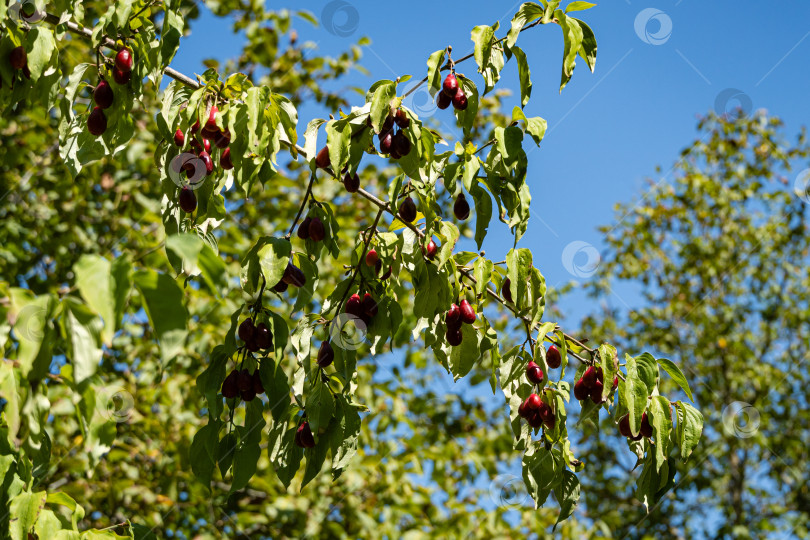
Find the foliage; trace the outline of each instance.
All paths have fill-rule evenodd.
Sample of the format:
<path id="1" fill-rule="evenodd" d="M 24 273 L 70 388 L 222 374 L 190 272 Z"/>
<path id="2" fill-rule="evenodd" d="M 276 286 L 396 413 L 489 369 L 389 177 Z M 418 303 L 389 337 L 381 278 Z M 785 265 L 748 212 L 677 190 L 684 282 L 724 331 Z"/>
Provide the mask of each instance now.
<path id="1" fill-rule="evenodd" d="M 808 251 L 806 171 L 810 150 L 803 130 L 795 142 L 785 141 L 781 121 L 760 111 L 754 115 L 709 116 L 700 120 L 700 138 L 686 148 L 673 168 L 673 180 L 654 185 L 639 203 L 617 207 L 618 225 L 604 228 L 607 250 L 591 293 L 605 299 L 623 282 L 637 283 L 645 297 L 643 305 L 630 311 L 609 308 L 588 318 L 582 327 L 591 334 L 616 336 L 620 346 L 631 349 L 643 343 L 656 343 L 656 352 L 675 360 L 691 378 L 695 401 L 707 413 L 705 443 L 695 447 L 688 463 L 675 463 L 680 478 L 677 497 L 665 496 L 651 516 L 638 515 L 632 500 L 634 488 L 625 478 L 606 471 L 587 478 L 586 505 L 620 535 L 757 538 L 768 535 L 807 537 L 808 509 L 806 471 L 808 379 L 803 364 L 808 341 Z M 615 451 L 606 441 L 590 437 L 586 452 L 608 462 Z M 602 486 L 609 474 L 611 483 L 609 494 Z M 607 430 L 615 429 L 606 419 L 601 425 Z"/>
<path id="2" fill-rule="evenodd" d="M 243 56 L 223 70 L 213 63 L 195 79 L 166 68 L 199 10 L 194 3 L 126 1 L 114 3 L 66 1 L 53 3 L 54 12 L 21 17 L 21 7 L 0 7 L 0 106 L 2 110 L 3 232 L 0 319 L 3 491 L 10 512 L 0 518 L 0 534 L 19 538 L 30 532 L 42 538 L 151 537 L 152 529 L 223 534 L 394 536 L 426 526 L 489 538 L 526 530 L 497 512 L 469 508 L 481 493 L 474 476 L 493 476 L 523 451 L 523 482 L 539 508 L 553 492 L 561 510 L 520 511 L 576 537 L 582 526 L 564 522 L 577 505 L 582 462 L 573 455 L 568 437 L 570 386 L 563 378 L 569 361 L 592 364 L 621 379 L 616 393 L 606 384 L 603 404 L 584 403 L 582 415 L 631 413 L 634 434 L 645 409 L 656 418 L 654 437 L 629 445 L 644 463 L 641 475 L 647 503 L 656 499 L 674 470 L 673 456 L 687 457 L 700 436 L 701 414 L 679 401 L 672 423 L 663 421 L 667 401 L 659 395 L 659 366 L 689 388 L 677 366 L 646 354 L 628 357 L 623 371 L 612 346 L 589 347 L 543 317 L 549 291 L 528 250 L 514 247 L 503 264 L 454 248 L 463 235 L 483 244 L 494 210 L 519 240 L 528 228 L 527 144 L 540 144 L 547 124 L 517 107 L 507 116 L 500 111 L 500 94 L 494 90 L 505 62 L 515 56 L 523 107 L 532 95 L 527 55 L 515 45 L 522 30 L 557 23 L 564 38 L 561 90 L 571 78 L 578 55 L 593 70 L 597 46 L 589 26 L 569 13 L 591 7 L 585 2 L 523 4 L 503 38 L 496 38 L 497 27 L 477 26 L 471 33 L 484 90 L 457 70 L 449 49 L 430 55 L 425 83 L 437 94 L 444 70 L 456 73 L 468 105 L 454 112 L 462 135 L 449 152 L 437 148 L 450 137 L 403 106 L 405 76 L 373 84 L 357 108 L 321 86 L 358 65 L 363 40 L 338 58 L 313 57 L 288 33 L 294 14 L 231 2 L 210 2 L 216 15 L 237 14 L 235 28 L 248 35 Z M 475 399 L 454 400 L 427 390 L 437 364 L 453 377 L 500 388 L 509 404 L 509 426 Z M 192 140 L 196 124 L 226 141 L 233 165 L 204 176 L 202 158 L 173 143 L 177 131 Z M 411 149 L 398 159 L 382 156 L 373 140 L 398 108 L 408 119 L 400 128 Z M 100 136 L 88 132 L 94 89 L 102 79 L 112 81 L 115 97 Z M 236 369 L 257 372 L 266 395 L 224 399 L 227 375 Z M 463 326 L 461 346 L 448 345 L 445 312 L 463 299 L 475 306 L 475 323 Z M 532 429 L 517 416 L 521 404 L 533 391 L 541 394 L 553 414 L 550 426 Z M 237 336 L 245 319 L 268 325 L 273 339 L 261 352 Z M 310 120 L 301 134 L 297 108 L 309 96 L 336 112 L 334 118 Z M 475 225 L 451 217 L 447 203 L 463 192 L 474 199 Z M 345 318 L 351 293 L 371 294 L 374 316 Z M 131 80 L 122 83 L 112 55 L 126 45 L 135 58 Z M 392 351 L 406 352 L 405 369 L 381 380 L 378 368 Z M 324 241 L 292 237 L 303 219 L 324 223 Z M 559 346 L 563 366 L 555 381 L 549 373 L 544 342 Z M 406 196 L 416 198 L 419 214 L 415 224 L 395 216 Z M 529 360 L 539 364 L 547 376 L 537 388 L 523 377 Z M 315 447 L 300 449 L 295 433 L 305 420 L 314 433 Z M 333 343 L 334 363 L 318 365 L 314 344 Z M 28 72 L 10 65 L 9 52 L 20 45 L 27 51 Z M 340 180 L 358 172 L 363 190 L 348 194 Z M 370 249 L 376 250 L 390 277 L 364 263 Z M 441 512 L 433 508 L 435 493 L 458 494 Z M 197 207 L 186 213 L 178 201 L 192 189 Z M 430 238 L 440 244 L 435 257 L 424 256 Z M 461 513 L 477 517 L 464 529 L 455 520 Z M 215 145 L 210 155 L 218 166 L 226 148 Z M 294 497 L 294 491 L 317 492 L 320 496 Z M 174 80 L 159 92 L 165 74 Z"/>

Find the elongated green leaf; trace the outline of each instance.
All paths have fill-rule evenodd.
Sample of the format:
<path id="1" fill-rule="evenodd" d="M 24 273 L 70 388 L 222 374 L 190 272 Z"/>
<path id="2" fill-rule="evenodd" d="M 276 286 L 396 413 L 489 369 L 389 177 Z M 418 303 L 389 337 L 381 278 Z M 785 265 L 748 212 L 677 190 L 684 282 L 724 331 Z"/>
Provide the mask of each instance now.
<path id="1" fill-rule="evenodd" d="M 175 281 L 169 275 L 157 273 L 153 270 L 142 270 L 135 273 L 134 280 L 144 300 L 144 306 L 150 322 L 160 344 L 162 358 L 164 362 L 172 359 L 183 350 L 185 340 L 187 336 L 187 313 L 184 303 L 184 297 L 183 292 Z"/>
<path id="2" fill-rule="evenodd" d="M 562 475 L 562 482 L 554 488 L 555 496 L 560 507 L 560 512 L 554 527 L 553 531 L 558 524 L 567 519 L 572 515 L 575 510 L 579 500 L 580 494 L 580 484 L 576 475 L 572 472 L 568 470 L 563 470 Z"/>
<path id="3" fill-rule="evenodd" d="M 638 365 L 636 359 L 626 354 L 626 376 L 622 386 L 624 402 L 628 410 L 631 431 L 634 436 L 638 434 L 640 429 L 642 415 L 645 410 L 647 405 L 648 391 L 647 386 L 641 378 Z"/>
<path id="4" fill-rule="evenodd" d="M 94 374 L 102 358 L 101 337 L 102 324 L 99 318 L 85 305 L 73 298 L 65 298 L 63 302 L 64 324 L 65 330 L 70 346 L 69 359 L 72 363 L 75 383 L 79 385 Z"/>
<path id="5" fill-rule="evenodd" d="M 672 425 L 671 410 L 669 400 L 660 395 L 652 397 L 647 417 L 652 416 L 650 421 L 653 428 L 653 437 L 655 444 L 655 461 L 657 470 L 659 470 L 665 462 L 668 457 L 671 441 L 670 435 L 672 430 Z"/>
<path id="6" fill-rule="evenodd" d="M 28 534 L 36 522 L 41 510 L 44 507 L 47 493 L 43 491 L 36 493 L 27 492 L 19 494 L 11 500 L 8 510 L 9 514 L 9 532 L 11 540 L 28 540 Z"/>
<path id="7" fill-rule="evenodd" d="M 703 427 L 703 417 L 701 413 L 691 405 L 678 401 L 675 405 L 678 417 L 677 436 L 677 442 L 680 449 L 680 455 L 684 462 L 688 459 L 692 452 L 699 442 Z"/>
<path id="8" fill-rule="evenodd" d="M 531 74 L 526 55 L 520 47 L 514 46 L 511 51 L 517 61 L 521 96 L 521 107 L 525 107 L 529 101 L 531 96 L 532 90 Z"/>
<path id="9" fill-rule="evenodd" d="M 687 395 L 692 402 L 694 400 L 692 393 L 687 380 L 685 376 L 678 366 L 668 359 L 660 358 L 662 359 L 657 359 L 658 364 L 662 367 Z"/>
<path id="10" fill-rule="evenodd" d="M 442 49 L 431 54 L 427 61 L 428 71 L 427 75 L 430 95 L 435 96 L 437 92 L 441 90 L 442 85 L 442 81 L 440 69 L 444 60 L 446 50 Z"/>
<path id="11" fill-rule="evenodd" d="M 536 3 L 528 2 L 521 5 L 519 9 L 514 16 L 511 22 L 511 27 L 507 35 L 506 44 L 508 48 L 513 48 L 516 42 L 521 29 L 527 24 L 543 16 L 544 12 L 544 8 Z"/>

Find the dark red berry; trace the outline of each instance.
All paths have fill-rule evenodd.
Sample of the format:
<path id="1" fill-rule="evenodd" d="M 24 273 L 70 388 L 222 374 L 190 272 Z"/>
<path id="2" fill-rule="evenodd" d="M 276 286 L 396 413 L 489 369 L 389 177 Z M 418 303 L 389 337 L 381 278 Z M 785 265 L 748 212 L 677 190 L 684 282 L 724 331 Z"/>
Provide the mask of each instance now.
<path id="1" fill-rule="evenodd" d="M 460 317 L 462 322 L 468 324 L 473 324 L 476 319 L 476 315 L 475 311 L 470 304 L 466 299 L 461 301 L 459 308 L 460 310 Z"/>
<path id="2" fill-rule="evenodd" d="M 126 73 L 131 71 L 133 66 L 133 59 L 132 52 L 127 48 L 123 48 L 119 50 L 115 58 L 115 67 L 122 72 Z"/>
<path id="3" fill-rule="evenodd" d="M 260 350 L 270 349 L 272 346 L 272 333 L 267 325 L 263 321 L 255 327 L 253 339 Z"/>
<path id="4" fill-rule="evenodd" d="M 410 153 L 411 149 L 411 143 L 403 131 L 399 131 L 394 136 L 392 141 L 395 152 L 401 157 L 405 157 Z"/>
<path id="5" fill-rule="evenodd" d="M 197 204 L 197 199 L 194 191 L 187 187 L 183 187 L 180 192 L 179 197 L 179 204 L 181 209 L 186 213 L 192 213 L 196 210 Z"/>
<path id="6" fill-rule="evenodd" d="M 446 314 L 445 321 L 448 327 L 455 327 L 460 328 L 461 322 L 461 314 L 459 308 L 454 302 L 449 309 Z"/>
<path id="7" fill-rule="evenodd" d="M 306 277 L 303 272 L 297 267 L 291 263 L 289 263 L 285 270 L 282 278 L 288 285 L 292 285 L 298 287 L 303 287 L 306 283 Z"/>
<path id="8" fill-rule="evenodd" d="M 113 70 L 113 78 L 115 82 L 119 85 L 125 85 L 129 83 L 131 79 L 131 71 L 123 71 L 115 67 Z"/>
<path id="9" fill-rule="evenodd" d="M 244 392 L 252 389 L 253 383 L 251 375 L 247 369 L 243 369 L 238 372 L 237 381 L 237 385 L 240 392 Z"/>
<path id="10" fill-rule="evenodd" d="M 344 312 L 348 314 L 359 318 L 363 313 L 362 302 L 360 296 L 357 294 L 352 294 L 346 302 L 344 308 Z"/>
<path id="11" fill-rule="evenodd" d="M 415 203 L 411 197 L 406 197 L 401 204 L 399 208 L 399 216 L 404 222 L 411 223 L 416 219 L 417 213 L 417 209 Z"/>
<path id="12" fill-rule="evenodd" d="M 27 54 L 25 50 L 22 46 L 18 46 L 10 51 L 9 56 L 9 60 L 13 69 L 21 69 L 27 65 Z"/>
<path id="13" fill-rule="evenodd" d="M 393 134 L 390 130 L 382 132 L 379 136 L 379 149 L 381 154 L 390 154 L 394 147 L 393 142 L 394 138 Z"/>
<path id="14" fill-rule="evenodd" d="M 469 217 L 470 213 L 470 206 L 465 197 L 463 193 L 459 193 L 454 204 L 454 214 L 457 219 L 461 221 L 465 220 Z"/>
<path id="15" fill-rule="evenodd" d="M 330 159 L 328 147 L 324 146 L 318 153 L 315 159 L 316 166 L 322 169 L 326 169 L 331 164 Z"/>
<path id="16" fill-rule="evenodd" d="M 552 369 L 560 368 L 561 364 L 561 355 L 559 351 L 555 345 L 551 345 L 547 351 L 546 358 L 548 366 Z"/>
<path id="17" fill-rule="evenodd" d="M 366 265 L 370 267 L 374 267 L 379 261 L 379 255 L 375 249 L 371 249 L 366 253 L 365 260 Z"/>
<path id="18" fill-rule="evenodd" d="M 453 105 L 455 109 L 461 111 L 466 110 L 468 104 L 466 95 L 460 87 L 456 94 L 453 98 Z"/>
<path id="19" fill-rule="evenodd" d="M 603 383 L 597 379 L 590 391 L 590 397 L 593 403 L 598 404 L 602 403 L 604 401 L 602 396 L 603 390 Z"/>
<path id="20" fill-rule="evenodd" d="M 308 422 L 304 422 L 298 427 L 297 432 L 295 438 L 295 443 L 299 446 L 303 448 L 313 448 L 315 445 L 314 437 Z"/>
<path id="21" fill-rule="evenodd" d="M 459 87 L 458 81 L 454 73 L 451 73 L 444 79 L 442 87 L 442 91 L 446 96 L 453 97 L 457 94 Z"/>
<path id="22" fill-rule="evenodd" d="M 179 147 L 183 147 L 185 143 L 185 136 L 182 130 L 178 128 L 175 133 L 174 136 L 174 141 L 175 145 Z"/>
<path id="23" fill-rule="evenodd" d="M 624 416 L 620 419 L 619 424 L 619 430 L 621 435 L 628 438 L 632 437 L 632 435 L 629 418 L 629 414 Z"/>
<path id="24" fill-rule="evenodd" d="M 534 361 L 530 361 L 526 369 L 526 375 L 528 380 L 533 384 L 538 385 L 543 382 L 544 376 L 541 368 Z"/>
<path id="25" fill-rule="evenodd" d="M 653 434 L 653 429 L 646 412 L 644 412 L 642 416 L 640 430 L 640 434 L 644 437 L 651 438 Z"/>
<path id="26" fill-rule="evenodd" d="M 288 284 L 282 280 L 277 283 L 273 288 L 275 292 L 281 293 L 285 292 L 288 288 Z"/>
<path id="27" fill-rule="evenodd" d="M 362 305 L 362 311 L 369 319 L 373 319 L 377 315 L 378 311 L 378 305 L 376 301 L 370 293 L 366 293 L 363 298 Z"/>
<path id="28" fill-rule="evenodd" d="M 426 257 L 430 260 L 434 259 L 438 252 L 438 248 L 434 241 L 430 239 L 423 251 Z"/>
<path id="29" fill-rule="evenodd" d="M 351 193 L 354 193 L 358 191 L 360 187 L 360 180 L 358 174 L 356 173 L 353 175 L 347 173 L 344 177 L 343 183 L 346 190 Z"/>
<path id="30" fill-rule="evenodd" d="M 217 121 L 218 109 L 216 105 L 213 105 L 209 111 L 208 118 L 204 126 L 203 125 L 203 129 L 213 133 L 216 136 L 219 132 L 219 128 L 217 125 Z"/>
<path id="31" fill-rule="evenodd" d="M 453 98 L 442 92 L 437 96 L 437 107 L 442 110 L 446 109 L 453 103 Z"/>
<path id="32" fill-rule="evenodd" d="M 597 374 L 596 368 L 593 366 L 589 366 L 583 374 L 582 379 L 584 384 L 586 388 L 590 390 L 594 386 L 598 379 Z"/>
<path id="33" fill-rule="evenodd" d="M 204 150 L 199 153 L 199 157 L 202 161 L 205 166 L 206 174 L 209 175 L 213 172 L 214 165 L 212 160 L 209 154 Z"/>
<path id="34" fill-rule="evenodd" d="M 265 390 L 260 376 L 259 369 L 256 369 L 252 375 L 253 390 L 255 394 L 264 394 Z"/>
<path id="35" fill-rule="evenodd" d="M 590 393 L 590 389 L 586 385 L 584 380 L 581 378 L 574 384 L 574 395 L 577 400 L 581 401 L 588 397 Z"/>
<path id="36" fill-rule="evenodd" d="M 501 291 L 501 295 L 508 303 L 513 303 L 512 295 L 511 290 L 511 280 L 507 277 L 502 284 Z"/>
<path id="37" fill-rule="evenodd" d="M 87 121 L 88 131 L 95 136 L 100 136 L 107 130 L 107 119 L 101 107 L 96 106 L 90 114 Z"/>
<path id="38" fill-rule="evenodd" d="M 243 321 L 239 326 L 237 332 L 240 339 L 245 342 L 248 342 L 253 340 L 255 332 L 255 328 L 254 324 L 252 320 L 248 318 Z"/>
<path id="39" fill-rule="evenodd" d="M 332 347 L 328 341 L 323 341 L 319 349 L 317 357 L 317 362 L 319 367 L 324 368 L 332 364 L 334 360 L 334 351 Z"/>
<path id="40" fill-rule="evenodd" d="M 231 138 L 230 133 L 226 128 L 225 130 L 217 132 L 217 136 L 214 139 L 215 146 L 218 148 L 223 149 L 227 148 L 230 143 Z"/>
<path id="41" fill-rule="evenodd" d="M 463 334 L 460 328 L 452 328 L 448 327 L 446 334 L 446 339 L 449 345 L 454 347 L 459 346 L 462 342 L 463 338 Z"/>
<path id="42" fill-rule="evenodd" d="M 326 232 L 323 223 L 321 219 L 317 217 L 313 217 L 309 225 L 309 238 L 315 242 L 321 242 L 325 237 Z"/>
<path id="43" fill-rule="evenodd" d="M 526 408 L 529 410 L 539 410 L 543 403 L 539 395 L 533 393 L 526 399 Z"/>
<path id="44" fill-rule="evenodd" d="M 93 98 L 96 104 L 103 109 L 107 109 L 113 104 L 114 98 L 114 94 L 112 89 L 108 82 L 104 80 L 101 80 L 94 90 Z"/>
<path id="45" fill-rule="evenodd" d="M 298 237 L 303 240 L 310 238 L 310 231 L 309 229 L 311 221 L 311 217 L 306 217 L 301 223 L 298 228 L 297 233 Z"/>
<path id="46" fill-rule="evenodd" d="M 222 388 L 222 394 L 225 398 L 230 399 L 234 398 L 239 394 L 239 390 L 237 382 L 238 373 L 235 369 L 226 377 L 223 383 Z"/>
<path id="47" fill-rule="evenodd" d="M 399 128 L 404 129 L 408 128 L 410 124 L 410 120 L 406 112 L 402 109 L 397 109 L 396 113 L 394 116 L 394 120 Z"/>
<path id="48" fill-rule="evenodd" d="M 220 166 L 225 170 L 229 170 L 233 168 L 233 165 L 231 159 L 230 148 L 226 148 L 221 155 L 220 160 Z"/>

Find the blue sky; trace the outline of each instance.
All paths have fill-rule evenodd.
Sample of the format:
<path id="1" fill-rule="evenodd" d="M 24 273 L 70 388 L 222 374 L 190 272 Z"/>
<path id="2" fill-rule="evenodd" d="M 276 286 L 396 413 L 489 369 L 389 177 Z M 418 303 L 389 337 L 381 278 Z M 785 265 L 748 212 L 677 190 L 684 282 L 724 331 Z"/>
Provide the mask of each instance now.
<path id="1" fill-rule="evenodd" d="M 681 149 L 695 137 L 696 115 L 721 107 L 765 108 L 784 119 L 791 134 L 810 118 L 810 82 L 806 61 L 810 48 L 810 3 L 786 1 L 770 12 L 755 9 L 762 4 L 749 1 L 731 3 L 670 0 L 656 3 L 614 0 L 579 14 L 595 31 L 600 50 L 594 75 L 580 60 L 572 82 L 560 95 L 558 88 L 562 46 L 561 30 L 554 25 L 542 26 L 522 34 L 518 43 L 527 53 L 533 77 L 533 96 L 525 111 L 530 116 L 543 116 L 550 126 L 541 148 L 531 150 L 529 179 L 533 194 L 531 227 L 519 246 L 531 249 L 550 286 L 587 278 L 589 261 L 601 248 L 597 226 L 613 222 L 613 203 L 637 200 L 647 177 L 665 180 Z M 274 4 L 273 9 L 308 10 L 323 22 L 319 29 L 299 18 L 293 24 L 302 40 L 314 41 L 322 54 L 338 54 L 363 35 L 371 39 L 362 62 L 369 74 L 352 73 L 340 83 L 367 88 L 376 80 L 407 74 L 422 78 L 428 54 L 450 44 L 457 58 L 473 50 L 469 31 L 476 25 L 500 22 L 503 35 L 520 3 L 469 2 L 444 5 L 424 0 L 412 0 L 404 4 L 361 1 L 348 2 L 306 1 Z M 240 52 L 241 36 L 219 40 L 214 51 L 209 46 L 209 31 L 230 29 L 230 22 L 205 14 L 184 40 L 173 66 L 184 72 L 201 72 L 203 58 L 225 59 Z M 510 244 L 508 229 L 495 222 L 484 248 L 493 259 L 501 259 Z M 562 308 L 572 324 L 588 311 L 584 299 L 575 293 Z M 498 86 L 512 89 L 519 95 L 516 70 L 510 61 Z M 304 106 L 299 112 L 301 134 L 308 120 L 332 112 Z M 620 290 L 614 301 L 631 305 L 638 299 L 630 290 Z M 481 83 L 471 60 L 458 67 Z M 655 174 L 656 165 L 663 167 L 660 176 Z M 475 249 L 471 242 L 462 249 Z"/>

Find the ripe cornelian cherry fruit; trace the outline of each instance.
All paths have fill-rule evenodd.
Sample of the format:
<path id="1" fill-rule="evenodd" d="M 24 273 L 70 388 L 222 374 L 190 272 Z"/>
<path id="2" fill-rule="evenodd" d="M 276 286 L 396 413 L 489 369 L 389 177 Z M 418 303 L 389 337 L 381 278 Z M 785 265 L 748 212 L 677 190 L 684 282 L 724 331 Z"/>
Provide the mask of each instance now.
<path id="1" fill-rule="evenodd" d="M 248 318 L 243 321 L 238 328 L 237 332 L 238 336 L 241 340 L 245 342 L 249 342 L 253 340 L 254 335 L 255 331 L 255 327 L 253 321 Z"/>
<path id="2" fill-rule="evenodd" d="M 512 295 L 511 290 L 511 280 L 507 277 L 502 284 L 501 291 L 501 295 L 503 299 L 510 303 L 513 303 Z"/>
<path id="3" fill-rule="evenodd" d="M 344 312 L 348 314 L 359 318 L 363 313 L 362 302 L 358 294 L 352 294 L 346 302 L 344 308 Z"/>
<path id="4" fill-rule="evenodd" d="M 350 193 L 354 193 L 358 191 L 360 187 L 360 180 L 358 174 L 356 173 L 353 175 L 347 173 L 344 177 L 343 182 L 345 189 Z"/>
<path id="5" fill-rule="evenodd" d="M 96 106 L 90 114 L 87 121 L 88 131 L 95 136 L 100 136 L 107 130 L 107 119 L 101 107 Z"/>
<path id="6" fill-rule="evenodd" d="M 119 85 L 125 85 L 129 83 L 131 79 L 131 71 L 123 71 L 115 67 L 113 70 L 113 78 L 115 82 Z"/>
<path id="7" fill-rule="evenodd" d="M 394 147 L 394 137 L 392 131 L 388 130 L 380 133 L 379 138 L 379 150 L 381 154 L 390 154 Z"/>
<path id="8" fill-rule="evenodd" d="M 317 357 L 317 362 L 319 367 L 324 368 L 332 364 L 334 360 L 334 351 L 332 347 L 328 341 L 323 341 L 319 349 Z"/>
<path id="9" fill-rule="evenodd" d="M 315 445 L 315 441 L 310 427 L 308 422 L 303 422 L 298 428 L 294 438 L 294 441 L 297 446 L 304 448 L 313 448 Z"/>
<path id="10" fill-rule="evenodd" d="M 93 96 L 96 104 L 103 109 L 107 109 L 113 104 L 114 98 L 114 94 L 112 89 L 108 82 L 104 80 L 101 80 L 94 90 Z"/>
<path id="11" fill-rule="evenodd" d="M 306 277 L 302 270 L 293 264 L 289 262 L 282 277 L 282 280 L 289 285 L 292 285 L 298 287 L 303 287 L 306 283 Z"/>
<path id="12" fill-rule="evenodd" d="M 552 369 L 560 368 L 561 364 L 561 355 L 559 351 L 555 345 L 551 345 L 547 351 L 546 358 L 548 366 Z"/>
<path id="13" fill-rule="evenodd" d="M 456 95 L 459 88 L 458 81 L 454 73 L 449 73 L 443 82 L 442 88 L 442 92 L 446 95 L 452 98 Z"/>
<path id="14" fill-rule="evenodd" d="M 220 166 L 225 170 L 229 170 L 233 169 L 233 164 L 231 158 L 230 148 L 226 148 L 223 152 L 220 157 Z"/>
<path id="15" fill-rule="evenodd" d="M 417 213 L 417 209 L 414 200 L 410 197 L 406 197 L 401 204 L 399 208 L 399 215 L 402 220 L 408 223 L 412 223 L 416 219 Z"/>
<path id="16" fill-rule="evenodd" d="M 404 110 L 400 108 L 396 112 L 394 116 L 394 120 L 398 127 L 402 129 L 407 129 L 410 124 L 410 120 L 407 115 L 407 114 Z"/>
<path id="17" fill-rule="evenodd" d="M 370 249 L 366 254 L 365 258 L 365 262 L 367 266 L 372 267 L 376 266 L 376 265 L 379 260 L 379 256 L 376 249 Z"/>
<path id="18" fill-rule="evenodd" d="M 455 109 L 461 111 L 467 110 L 468 103 L 466 95 L 460 87 L 456 94 L 453 98 L 452 102 Z"/>
<path id="19" fill-rule="evenodd" d="M 125 47 L 119 50 L 115 58 L 115 67 L 122 72 L 126 73 L 131 71 L 133 67 L 133 59 L 132 52 L 127 48 Z"/>
<path id="20" fill-rule="evenodd" d="M 447 311 L 445 319 L 446 324 L 450 327 L 460 328 L 461 324 L 461 315 L 459 307 L 454 303 L 453 303 L 448 311 Z"/>
<path id="21" fill-rule="evenodd" d="M 297 231 L 297 234 L 300 239 L 305 240 L 310 238 L 310 234 L 309 227 L 312 219 L 308 216 L 301 222 Z"/>
<path id="22" fill-rule="evenodd" d="M 9 51 L 9 60 L 11 65 L 13 69 L 21 69 L 27 65 L 27 54 L 23 46 L 19 46 Z"/>
<path id="23" fill-rule="evenodd" d="M 321 219 L 317 217 L 313 217 L 309 225 L 309 238 L 315 242 L 321 242 L 325 237 L 326 231 L 323 223 Z"/>
<path id="24" fill-rule="evenodd" d="M 446 334 L 446 339 L 449 345 L 454 347 L 458 346 L 462 343 L 463 339 L 463 334 L 460 328 L 448 328 Z"/>
<path id="25" fill-rule="evenodd" d="M 544 376 L 541 368 L 534 361 L 530 361 L 526 369 L 526 375 L 528 380 L 533 384 L 538 385 L 543 382 Z"/>
<path id="26" fill-rule="evenodd" d="M 213 105 L 209 111 L 209 115 L 203 129 L 208 131 L 218 133 L 219 129 L 216 122 L 217 120 L 218 109 L 216 105 Z"/>
<path id="27" fill-rule="evenodd" d="M 460 302 L 459 308 L 460 310 L 460 317 L 462 322 L 468 324 L 473 324 L 476 319 L 476 314 L 470 303 L 465 299 Z"/>
<path id="28" fill-rule="evenodd" d="M 223 396 L 227 399 L 231 399 L 236 397 L 239 393 L 238 383 L 237 385 L 238 372 L 234 370 L 227 376 L 223 382 L 221 391 Z"/>
<path id="29" fill-rule="evenodd" d="M 470 213 L 470 206 L 463 193 L 459 193 L 455 201 L 454 206 L 454 214 L 457 219 L 461 221 L 465 220 L 469 217 Z"/>
<path id="30" fill-rule="evenodd" d="M 430 239 L 426 246 L 423 249 L 424 254 L 429 260 L 433 260 L 436 256 L 438 252 L 438 248 L 434 241 Z"/>
<path id="31" fill-rule="evenodd" d="M 581 378 L 574 384 L 574 395 L 577 400 L 581 401 L 585 399 L 589 396 L 590 392 L 590 388 L 587 387 L 584 380 Z"/>
<path id="32" fill-rule="evenodd" d="M 174 141 L 175 145 L 179 147 L 183 147 L 185 143 L 185 136 L 183 132 L 179 127 L 175 132 L 174 137 Z"/>
<path id="33" fill-rule="evenodd" d="M 438 95 L 436 102 L 437 102 L 437 107 L 442 110 L 447 109 L 451 105 L 453 101 L 453 97 L 449 96 L 441 91 Z"/>
<path id="34" fill-rule="evenodd" d="M 326 169 L 330 164 L 330 160 L 328 147 L 324 146 L 318 153 L 316 156 L 315 161 L 317 167 L 322 169 Z"/>

